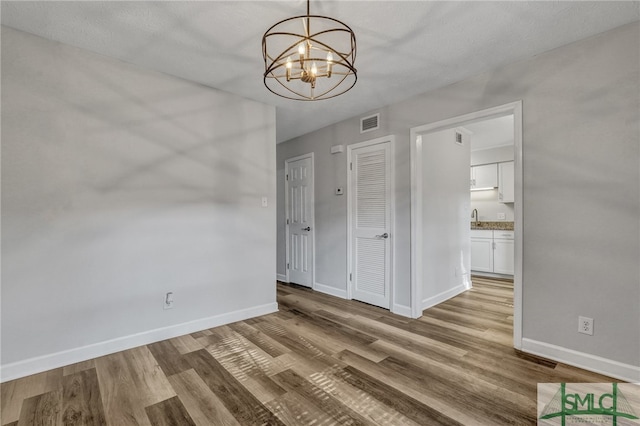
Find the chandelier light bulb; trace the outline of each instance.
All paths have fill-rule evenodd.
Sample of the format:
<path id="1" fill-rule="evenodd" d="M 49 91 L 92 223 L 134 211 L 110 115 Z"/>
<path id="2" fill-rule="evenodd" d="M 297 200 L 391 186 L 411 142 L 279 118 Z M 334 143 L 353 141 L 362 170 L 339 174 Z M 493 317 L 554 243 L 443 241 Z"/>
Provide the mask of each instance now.
<path id="1" fill-rule="evenodd" d="M 289 82 L 291 78 L 291 76 L 292 62 L 290 57 L 287 57 L 286 66 L 286 78 L 287 82 Z"/>
<path id="2" fill-rule="evenodd" d="M 303 69 L 304 67 L 305 49 L 304 42 L 303 42 L 299 44 L 298 50 L 300 65 Z"/>

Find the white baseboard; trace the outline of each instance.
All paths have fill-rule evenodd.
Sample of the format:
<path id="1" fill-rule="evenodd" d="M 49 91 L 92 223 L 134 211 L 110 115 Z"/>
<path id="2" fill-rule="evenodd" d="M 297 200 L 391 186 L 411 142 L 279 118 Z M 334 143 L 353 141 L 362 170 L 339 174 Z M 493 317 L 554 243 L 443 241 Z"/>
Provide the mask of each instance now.
<path id="1" fill-rule="evenodd" d="M 391 312 L 398 315 L 410 318 L 412 318 L 412 314 L 411 307 L 409 306 L 394 304 Z"/>
<path id="2" fill-rule="evenodd" d="M 479 271 L 471 271 L 471 275 L 481 277 L 495 278 L 504 279 L 509 279 L 513 280 L 515 275 L 511 275 L 494 273 Z"/>
<path id="3" fill-rule="evenodd" d="M 341 289 L 316 282 L 313 287 L 313 290 L 334 296 L 344 299 L 347 299 L 347 294 L 346 289 Z"/>
<path id="4" fill-rule="evenodd" d="M 426 299 L 423 299 L 422 304 L 422 310 L 424 310 L 443 302 L 469 289 L 463 283 L 453 288 Z"/>
<path id="5" fill-rule="evenodd" d="M 219 326 L 279 311 L 276 302 L 196 320 L 171 326 L 147 331 L 106 341 L 68 350 L 32 358 L 0 366 L 0 383 L 91 359 L 140 346 L 176 337 Z"/>
<path id="6" fill-rule="evenodd" d="M 546 343 L 526 338 L 522 338 L 522 351 L 587 370 L 618 379 L 634 383 L 640 382 L 640 367 L 622 363 L 597 356 Z"/>
<path id="7" fill-rule="evenodd" d="M 276 277 L 277 280 L 283 282 L 288 283 L 288 280 L 286 274 L 277 274 Z"/>

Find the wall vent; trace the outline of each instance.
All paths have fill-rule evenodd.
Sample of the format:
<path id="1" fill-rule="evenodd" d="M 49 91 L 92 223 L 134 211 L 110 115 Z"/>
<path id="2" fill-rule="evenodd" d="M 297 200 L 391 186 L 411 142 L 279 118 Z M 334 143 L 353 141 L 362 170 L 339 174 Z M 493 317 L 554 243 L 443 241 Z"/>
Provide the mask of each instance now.
<path id="1" fill-rule="evenodd" d="M 463 137 L 462 133 L 456 131 L 455 134 L 455 142 L 460 145 L 463 145 Z"/>
<path id="2" fill-rule="evenodd" d="M 363 133 L 379 129 L 379 121 L 380 113 L 361 118 L 360 123 L 360 133 Z"/>

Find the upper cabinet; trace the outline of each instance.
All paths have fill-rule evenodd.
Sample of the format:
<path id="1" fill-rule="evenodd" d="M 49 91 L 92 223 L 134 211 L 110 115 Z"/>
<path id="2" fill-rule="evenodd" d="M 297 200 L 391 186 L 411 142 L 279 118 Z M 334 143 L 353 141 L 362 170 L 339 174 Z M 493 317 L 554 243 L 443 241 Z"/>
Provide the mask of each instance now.
<path id="1" fill-rule="evenodd" d="M 498 200 L 502 203 L 514 203 L 515 199 L 514 180 L 515 180 L 514 165 L 514 161 L 498 163 Z"/>
<path id="2" fill-rule="evenodd" d="M 475 166 L 471 166 L 471 172 L 470 189 L 475 190 L 479 189 L 483 189 L 494 188 L 498 186 L 498 169 L 497 164 L 493 163 L 494 164 L 490 164 Z"/>

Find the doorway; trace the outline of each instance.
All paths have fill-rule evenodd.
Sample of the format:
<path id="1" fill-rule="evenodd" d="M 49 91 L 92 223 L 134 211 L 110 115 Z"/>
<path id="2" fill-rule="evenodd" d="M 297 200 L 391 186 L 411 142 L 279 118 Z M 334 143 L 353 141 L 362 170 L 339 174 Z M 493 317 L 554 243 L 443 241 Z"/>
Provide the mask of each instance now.
<path id="1" fill-rule="evenodd" d="M 315 264 L 314 187 L 314 157 L 312 152 L 304 155 L 285 160 L 285 195 L 286 217 L 286 235 L 287 281 L 313 289 Z"/>
<path id="2" fill-rule="evenodd" d="M 513 238 L 514 212 L 514 135 L 513 114 L 479 121 L 464 126 L 470 132 L 471 166 L 470 200 L 471 218 L 471 274 L 508 279 L 513 278 L 514 270 L 514 242 Z"/>
<path id="3" fill-rule="evenodd" d="M 393 225 L 394 221 L 393 163 L 394 155 L 394 137 L 390 136 L 348 146 L 348 186 L 349 190 L 348 207 L 348 259 L 349 271 L 347 291 L 347 297 L 387 309 L 392 305 L 392 260 L 394 233 Z"/>
<path id="4" fill-rule="evenodd" d="M 509 115 L 513 115 L 514 135 L 514 245 L 514 311 L 513 320 L 514 346 L 517 350 L 522 348 L 522 231 L 523 227 L 522 194 L 522 101 L 512 103 L 417 127 L 411 129 L 411 164 L 412 168 L 411 227 L 412 231 L 411 246 L 411 313 L 414 318 L 420 317 L 422 313 L 424 271 L 422 262 L 425 244 L 438 244 L 438 242 L 425 241 L 423 229 L 423 172 L 426 167 L 423 150 L 423 135 L 447 129 L 453 129 L 483 120 Z M 459 212 L 469 219 L 471 212 Z M 455 274 L 456 270 L 452 268 L 448 273 Z"/>

